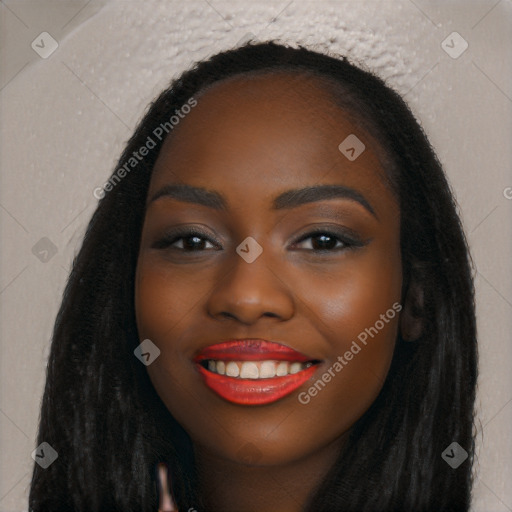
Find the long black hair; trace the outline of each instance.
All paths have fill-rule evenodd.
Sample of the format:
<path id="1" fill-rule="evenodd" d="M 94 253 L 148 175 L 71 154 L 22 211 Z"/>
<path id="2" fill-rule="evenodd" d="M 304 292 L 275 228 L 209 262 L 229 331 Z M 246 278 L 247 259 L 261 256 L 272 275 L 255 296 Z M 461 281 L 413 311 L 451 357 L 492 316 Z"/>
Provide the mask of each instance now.
<path id="1" fill-rule="evenodd" d="M 306 511 L 467 511 L 470 505 L 474 451 L 474 407 L 477 373 L 477 349 L 473 278 L 471 260 L 453 196 L 441 166 L 423 130 L 400 95 L 372 72 L 341 57 L 318 53 L 302 46 L 295 48 L 271 41 L 251 44 L 213 55 L 182 74 L 152 103 L 127 144 L 111 177 L 118 176 L 99 202 L 86 231 L 83 244 L 74 261 L 54 328 L 41 410 L 37 444 L 48 442 L 58 453 L 58 459 L 45 470 L 35 463 L 28 504 L 32 511 L 155 511 L 158 507 L 155 468 L 160 461 L 167 462 L 179 510 L 200 509 L 203 502 L 196 492 L 196 477 L 191 440 L 165 407 L 151 384 L 146 369 L 132 353 L 140 342 L 135 321 L 134 281 L 147 192 L 153 167 L 164 139 L 156 138 L 153 131 L 209 86 L 232 76 L 288 70 L 300 79 L 314 76 L 328 84 L 328 91 L 375 137 L 388 164 L 388 179 L 400 203 L 402 264 L 404 278 L 403 295 L 411 285 L 422 291 L 414 309 L 423 324 L 420 338 L 406 343 L 399 334 L 390 370 L 378 398 L 353 427 L 337 461 L 307 504 Z M 452 468 L 441 454 L 454 441 L 468 453 L 468 457 L 458 468 Z M 150 137 L 156 145 L 131 169 L 125 165 Z"/>

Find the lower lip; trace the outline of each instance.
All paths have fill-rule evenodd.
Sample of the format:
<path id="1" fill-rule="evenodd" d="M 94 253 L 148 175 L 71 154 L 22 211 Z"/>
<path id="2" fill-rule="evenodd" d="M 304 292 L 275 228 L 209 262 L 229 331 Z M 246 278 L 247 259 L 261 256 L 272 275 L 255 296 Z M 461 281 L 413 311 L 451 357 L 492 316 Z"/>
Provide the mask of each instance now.
<path id="1" fill-rule="evenodd" d="M 272 403 L 292 393 L 312 377 L 316 370 L 318 365 L 316 364 L 297 373 L 284 376 L 264 379 L 244 379 L 229 377 L 211 372 L 207 370 L 202 366 L 198 365 L 199 370 L 204 379 L 206 385 L 219 396 L 230 402 L 242 405 L 262 405 Z"/>

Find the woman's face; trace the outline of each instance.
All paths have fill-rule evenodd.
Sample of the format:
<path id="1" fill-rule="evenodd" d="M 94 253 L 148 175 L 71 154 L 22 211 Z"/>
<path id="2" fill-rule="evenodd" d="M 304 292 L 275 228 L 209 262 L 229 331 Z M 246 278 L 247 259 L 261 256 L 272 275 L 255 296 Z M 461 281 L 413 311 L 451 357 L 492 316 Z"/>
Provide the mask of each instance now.
<path id="1" fill-rule="evenodd" d="M 401 271 L 399 209 L 391 191 L 381 182 L 383 173 L 370 138 L 349 121 L 345 113 L 331 103 L 317 80 L 284 73 L 224 81 L 209 89 L 173 129 L 172 136 L 165 141 L 151 177 L 136 277 L 136 315 L 140 340 L 150 339 L 162 352 L 147 368 L 153 385 L 170 412 L 188 432 L 197 449 L 234 462 L 252 462 L 259 465 L 286 464 L 332 447 L 372 404 L 379 392 L 389 369 L 398 329 L 402 279 Z M 249 339 L 264 339 L 281 345 L 235 344 L 206 348 L 226 341 Z"/>

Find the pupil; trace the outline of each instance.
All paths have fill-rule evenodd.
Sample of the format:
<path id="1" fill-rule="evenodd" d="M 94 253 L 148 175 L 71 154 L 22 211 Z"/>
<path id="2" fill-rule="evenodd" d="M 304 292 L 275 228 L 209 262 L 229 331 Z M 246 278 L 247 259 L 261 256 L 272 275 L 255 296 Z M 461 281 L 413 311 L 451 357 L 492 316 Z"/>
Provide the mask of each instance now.
<path id="1" fill-rule="evenodd" d="M 316 246 L 320 245 L 319 249 L 333 248 L 336 244 L 336 240 L 332 237 L 328 235 L 319 235 L 313 238 L 313 240 L 316 240 L 323 239 L 323 242 L 320 242 L 320 244 L 317 243 L 312 245 Z M 324 242 L 326 238 L 329 242 Z"/>
<path id="2" fill-rule="evenodd" d="M 193 250 L 198 248 L 198 244 L 190 243 L 189 241 L 191 240 L 200 241 L 199 243 L 202 249 L 202 245 L 204 244 L 204 239 L 202 242 L 200 237 L 195 236 L 191 236 L 184 239 L 185 241 L 184 246 Z"/>

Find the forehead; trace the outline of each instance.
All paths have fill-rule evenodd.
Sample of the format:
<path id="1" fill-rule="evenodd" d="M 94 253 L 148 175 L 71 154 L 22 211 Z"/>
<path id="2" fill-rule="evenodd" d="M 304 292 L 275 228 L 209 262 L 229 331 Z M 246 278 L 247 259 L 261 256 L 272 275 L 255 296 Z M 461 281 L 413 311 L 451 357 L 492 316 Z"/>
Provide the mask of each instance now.
<path id="1" fill-rule="evenodd" d="M 154 169 L 149 193 L 170 182 L 182 182 L 210 188 L 224 188 L 234 196 L 244 197 L 250 189 L 252 198 L 270 201 L 274 191 L 328 183 L 336 183 L 361 189 L 371 197 L 390 193 L 383 181 L 384 171 L 378 157 L 379 150 L 377 142 L 334 102 L 325 85 L 315 76 L 286 72 L 242 77 L 238 76 L 216 83 L 197 96 L 197 105 L 181 120 L 164 143 Z M 353 159 L 354 152 L 345 152 L 352 146 L 360 155 Z"/>

